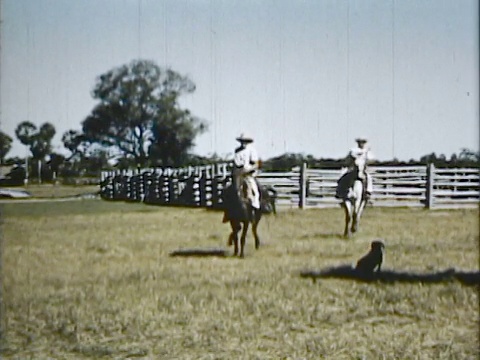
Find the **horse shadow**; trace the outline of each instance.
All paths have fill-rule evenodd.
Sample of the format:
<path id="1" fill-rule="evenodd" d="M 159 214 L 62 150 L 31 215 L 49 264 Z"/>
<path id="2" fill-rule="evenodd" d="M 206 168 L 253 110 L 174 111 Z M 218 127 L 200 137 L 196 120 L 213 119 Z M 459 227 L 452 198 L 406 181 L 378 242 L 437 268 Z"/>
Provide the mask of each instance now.
<path id="1" fill-rule="evenodd" d="M 442 271 L 427 273 L 422 273 L 402 272 L 391 270 L 383 270 L 378 272 L 368 273 L 364 273 L 357 270 L 353 267 L 349 265 L 342 265 L 340 266 L 327 268 L 322 270 L 306 270 L 300 272 L 300 277 L 305 278 L 310 278 L 314 283 L 318 279 L 332 278 L 353 280 L 361 282 L 378 282 L 391 284 L 398 283 L 442 283 L 456 281 L 468 286 L 476 286 L 480 285 L 480 272 L 476 271 L 470 272 L 458 271 L 452 268 Z"/>
<path id="2" fill-rule="evenodd" d="M 188 248 L 186 249 L 180 249 L 170 252 L 169 256 L 172 257 L 216 257 L 225 258 L 230 256 L 229 251 L 224 249 L 210 248 Z"/>

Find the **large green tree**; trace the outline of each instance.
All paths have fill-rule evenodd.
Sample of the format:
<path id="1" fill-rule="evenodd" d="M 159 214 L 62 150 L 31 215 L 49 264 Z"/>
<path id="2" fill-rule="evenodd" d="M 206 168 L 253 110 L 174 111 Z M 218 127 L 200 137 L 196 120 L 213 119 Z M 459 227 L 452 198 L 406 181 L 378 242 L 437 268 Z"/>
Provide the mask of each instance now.
<path id="1" fill-rule="evenodd" d="M 178 167 L 187 163 L 190 157 L 188 152 L 194 145 L 194 140 L 196 136 L 206 130 L 206 124 L 190 114 L 189 110 L 180 109 L 176 103 L 175 95 L 163 98 L 164 107 L 153 123 L 152 130 L 151 145 L 149 148 L 149 155 L 153 165 Z"/>
<path id="2" fill-rule="evenodd" d="M 10 136 L 0 131 L 0 163 L 3 164 L 6 156 L 11 149 L 12 139 Z"/>
<path id="3" fill-rule="evenodd" d="M 469 162 L 476 163 L 480 162 L 480 151 L 476 151 L 471 149 L 466 148 L 462 148 L 460 153 L 458 156 L 458 157 L 460 160 Z"/>
<path id="4" fill-rule="evenodd" d="M 83 140 L 92 144 L 97 143 L 121 152 L 125 158 L 133 158 L 138 166 L 144 166 L 148 163 L 162 165 L 176 165 L 193 145 L 195 137 L 207 128 L 205 123 L 191 115 L 189 111 L 181 109 L 178 103 L 178 98 L 182 95 L 192 93 L 195 89 L 194 83 L 189 79 L 169 69 L 164 70 L 151 61 L 137 60 L 128 64 L 113 69 L 99 76 L 93 90 L 92 97 L 99 101 L 90 114 L 82 123 Z"/>
<path id="5" fill-rule="evenodd" d="M 36 125 L 28 121 L 24 121 L 18 124 L 15 133 L 19 141 L 23 144 L 29 147 L 33 158 L 37 160 L 43 160 L 45 156 L 51 153 L 52 149 L 51 142 L 56 132 L 55 127 L 51 124 L 47 122 L 42 125 L 37 129 Z"/>
<path id="6" fill-rule="evenodd" d="M 63 134 L 62 138 L 62 142 L 65 148 L 69 150 L 71 153 L 67 160 L 76 159 L 76 160 L 84 158 L 89 148 L 89 144 L 85 137 L 85 135 L 79 131 L 75 130 L 68 130 Z"/>
<path id="7" fill-rule="evenodd" d="M 51 142 L 56 132 L 55 127 L 51 124 L 47 122 L 40 126 L 39 128 L 29 121 L 24 121 L 18 124 L 15 133 L 19 141 L 30 149 L 33 159 L 37 160 L 39 181 L 41 181 L 40 177 L 42 164 L 46 156 L 52 153 L 52 147 Z"/>

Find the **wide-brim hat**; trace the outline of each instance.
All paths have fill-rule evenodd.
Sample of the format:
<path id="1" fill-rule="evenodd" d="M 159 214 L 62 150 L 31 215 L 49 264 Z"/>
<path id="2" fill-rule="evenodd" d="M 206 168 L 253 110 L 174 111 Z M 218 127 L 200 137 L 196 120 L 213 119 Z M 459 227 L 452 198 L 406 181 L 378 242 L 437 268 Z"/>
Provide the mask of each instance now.
<path id="1" fill-rule="evenodd" d="M 355 141 L 358 142 L 368 142 L 368 139 L 364 136 L 359 136 L 355 138 Z"/>
<path id="2" fill-rule="evenodd" d="M 241 142 L 249 143 L 253 142 L 253 138 L 245 133 L 243 133 L 235 139 L 238 141 Z"/>

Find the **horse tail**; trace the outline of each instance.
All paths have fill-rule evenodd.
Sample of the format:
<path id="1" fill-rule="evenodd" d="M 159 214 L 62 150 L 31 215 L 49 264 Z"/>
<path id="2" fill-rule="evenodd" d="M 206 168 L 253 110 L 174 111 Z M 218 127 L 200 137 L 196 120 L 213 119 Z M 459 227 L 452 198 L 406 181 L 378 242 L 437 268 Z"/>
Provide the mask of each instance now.
<path id="1" fill-rule="evenodd" d="M 276 205 L 277 191 L 271 186 L 263 186 L 259 184 L 258 183 L 260 191 L 261 207 L 261 212 L 267 214 L 272 213 L 276 216 Z"/>

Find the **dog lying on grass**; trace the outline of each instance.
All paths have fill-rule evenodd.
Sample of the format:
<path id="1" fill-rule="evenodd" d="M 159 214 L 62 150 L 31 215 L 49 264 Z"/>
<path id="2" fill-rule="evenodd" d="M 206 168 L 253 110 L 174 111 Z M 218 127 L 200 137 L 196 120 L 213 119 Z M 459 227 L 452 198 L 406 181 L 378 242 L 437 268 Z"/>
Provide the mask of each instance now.
<path id="1" fill-rule="evenodd" d="M 391 270 L 386 270 L 380 271 L 383 261 L 383 253 L 385 246 L 381 240 L 376 240 L 371 243 L 371 248 L 368 254 L 359 259 L 355 268 L 351 265 L 342 265 L 319 270 L 306 270 L 300 272 L 300 276 L 304 278 L 311 278 L 315 283 L 318 278 L 328 278 L 349 279 L 368 282 L 377 281 L 388 283 L 402 282 L 413 283 L 437 283 L 457 280 L 463 284 L 469 286 L 480 286 L 480 271 L 458 271 L 453 268 L 446 269 L 446 270 L 429 273 L 422 273 L 402 272 Z"/>
<path id="2" fill-rule="evenodd" d="M 383 260 L 383 253 L 385 246 L 383 242 L 379 240 L 371 242 L 371 248 L 369 253 L 364 256 L 360 259 L 358 261 L 355 268 L 358 272 L 365 274 L 370 274 L 374 272 L 374 271 L 379 272 L 381 268 Z"/>

